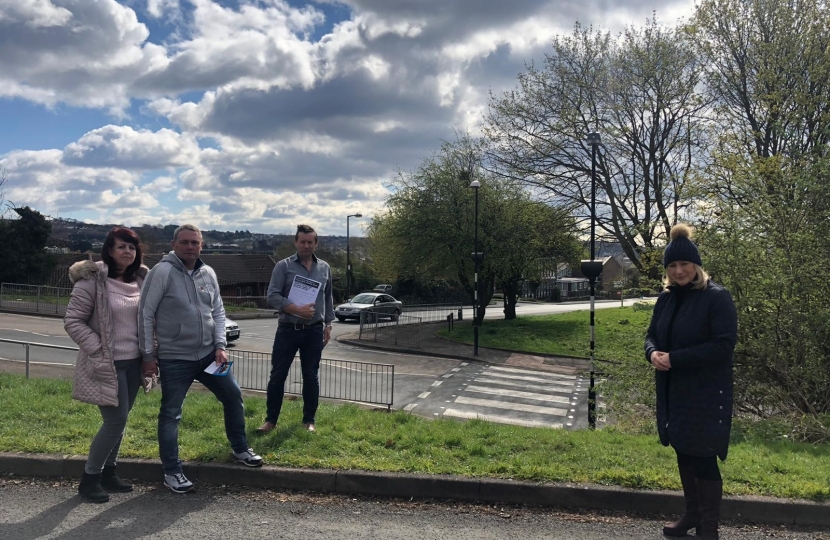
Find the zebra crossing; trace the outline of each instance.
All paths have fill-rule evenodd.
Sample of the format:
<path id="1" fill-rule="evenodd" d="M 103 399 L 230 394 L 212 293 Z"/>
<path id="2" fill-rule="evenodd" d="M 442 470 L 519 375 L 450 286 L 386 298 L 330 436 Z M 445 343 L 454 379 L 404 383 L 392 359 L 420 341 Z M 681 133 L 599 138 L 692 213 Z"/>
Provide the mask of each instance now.
<path id="1" fill-rule="evenodd" d="M 418 414 L 461 419 L 481 419 L 492 422 L 533 427 L 544 427 L 558 429 L 571 429 L 584 426 L 587 421 L 587 383 L 580 375 L 535 370 L 511 366 L 463 363 L 433 383 L 429 390 L 421 393 L 416 401 L 403 408 Z"/>

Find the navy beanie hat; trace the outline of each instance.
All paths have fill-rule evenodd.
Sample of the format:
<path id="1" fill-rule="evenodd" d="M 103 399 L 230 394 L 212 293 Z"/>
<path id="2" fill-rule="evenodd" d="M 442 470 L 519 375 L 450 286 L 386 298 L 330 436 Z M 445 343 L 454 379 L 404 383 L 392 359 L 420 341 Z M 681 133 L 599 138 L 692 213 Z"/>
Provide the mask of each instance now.
<path id="1" fill-rule="evenodd" d="M 670 233 L 671 241 L 666 247 L 664 252 L 663 263 L 664 268 L 673 262 L 678 261 L 687 261 L 702 266 L 702 263 L 697 246 L 691 240 L 692 230 L 688 225 L 680 223 L 673 226 Z"/>

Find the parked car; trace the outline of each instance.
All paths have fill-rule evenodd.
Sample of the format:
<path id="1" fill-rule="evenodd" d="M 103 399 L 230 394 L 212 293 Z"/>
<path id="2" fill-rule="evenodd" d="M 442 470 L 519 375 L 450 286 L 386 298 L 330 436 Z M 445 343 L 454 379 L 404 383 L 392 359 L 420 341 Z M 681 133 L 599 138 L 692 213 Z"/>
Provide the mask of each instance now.
<path id="1" fill-rule="evenodd" d="M 402 303 L 391 296 L 387 294 L 371 292 L 358 294 L 347 303 L 337 306 L 335 313 L 336 318 L 342 322 L 348 319 L 360 319 L 361 312 L 366 311 L 372 313 L 368 317 L 371 322 L 376 318 L 388 318 L 393 321 L 397 321 L 402 311 Z"/>
<path id="2" fill-rule="evenodd" d="M 375 292 L 386 293 L 390 293 L 392 289 L 392 285 L 390 284 L 379 284 L 372 290 Z"/>
<path id="3" fill-rule="evenodd" d="M 240 335 L 240 330 L 238 324 L 231 319 L 226 317 L 225 321 L 226 331 L 226 341 L 229 342 L 239 339 Z"/>

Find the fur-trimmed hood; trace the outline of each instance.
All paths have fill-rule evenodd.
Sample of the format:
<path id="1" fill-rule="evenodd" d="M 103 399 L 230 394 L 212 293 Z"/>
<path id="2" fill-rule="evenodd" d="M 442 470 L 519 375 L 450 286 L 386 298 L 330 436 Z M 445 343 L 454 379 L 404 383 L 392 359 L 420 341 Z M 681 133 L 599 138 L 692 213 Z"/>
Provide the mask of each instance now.
<path id="1" fill-rule="evenodd" d="M 78 261 L 69 267 L 69 275 L 70 281 L 74 284 L 79 281 L 85 279 L 100 279 L 100 276 L 106 277 L 108 273 L 108 266 L 102 261 L 95 262 L 91 260 Z M 136 275 L 141 278 L 145 278 L 149 270 L 148 266 L 142 265 L 136 270 Z"/>

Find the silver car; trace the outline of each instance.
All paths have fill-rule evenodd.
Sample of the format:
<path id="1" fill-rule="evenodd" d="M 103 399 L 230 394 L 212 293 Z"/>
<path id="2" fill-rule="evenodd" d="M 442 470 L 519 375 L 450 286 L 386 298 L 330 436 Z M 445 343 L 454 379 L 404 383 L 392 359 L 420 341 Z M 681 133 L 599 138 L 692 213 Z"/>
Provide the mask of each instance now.
<path id="1" fill-rule="evenodd" d="M 226 341 L 229 342 L 239 339 L 240 335 L 240 331 L 239 327 L 237 323 L 231 319 L 226 317 L 225 321 L 226 331 Z"/>
<path id="2" fill-rule="evenodd" d="M 348 319 L 360 319 L 361 312 L 366 311 L 370 312 L 366 320 L 370 322 L 382 318 L 387 318 L 393 321 L 397 321 L 402 311 L 402 303 L 391 296 L 387 294 L 371 292 L 372 293 L 361 293 L 352 298 L 350 302 L 337 306 L 335 313 L 337 319 L 342 322 Z"/>

